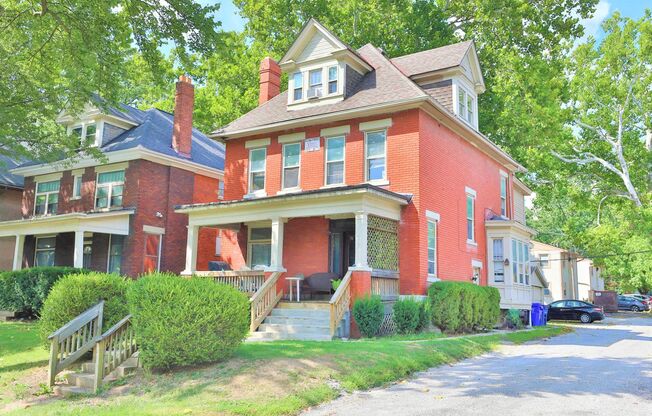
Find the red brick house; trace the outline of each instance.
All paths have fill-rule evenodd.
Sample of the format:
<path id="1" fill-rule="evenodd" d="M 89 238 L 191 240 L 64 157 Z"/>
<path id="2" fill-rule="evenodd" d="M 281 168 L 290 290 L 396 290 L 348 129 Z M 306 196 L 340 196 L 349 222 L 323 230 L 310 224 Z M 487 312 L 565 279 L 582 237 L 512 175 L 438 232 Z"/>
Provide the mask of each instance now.
<path id="1" fill-rule="evenodd" d="M 209 258 L 217 248 L 197 237 L 203 228 L 221 228 L 220 258 L 235 270 L 260 268 L 277 279 L 277 290 L 288 290 L 284 278 L 326 273 L 345 278 L 350 299 L 373 292 L 389 299 L 402 295 L 425 295 L 429 283 L 442 279 L 494 285 L 501 291 L 503 308 L 530 309 L 529 244 L 533 231 L 525 225 L 524 196 L 531 191 L 514 176 L 525 169 L 479 131 L 477 96 L 486 90 L 473 42 L 464 42 L 391 59 L 370 43 L 354 51 L 316 21 L 310 19 L 287 53 L 277 63 L 268 57 L 260 64 L 260 106 L 210 135 L 226 144 L 224 201 L 180 206 L 176 211 L 189 216 L 188 244 L 185 273 L 206 273 Z M 260 316 L 263 320 L 278 300 L 275 293 Z M 280 92 L 281 73 L 288 73 L 287 91 Z M 335 306 L 343 297 L 337 293 L 330 299 L 331 315 Z M 288 328 L 275 328 L 283 335 Z"/>
<path id="2" fill-rule="evenodd" d="M 174 206 L 183 203 L 217 201 L 223 188 L 223 147 L 192 127 L 194 89 L 189 78 L 183 76 L 177 84 L 174 115 L 154 108 L 144 111 L 125 105 L 113 109 L 97 104 L 91 105 L 77 118 L 64 111 L 57 120 L 73 134 L 95 146 L 103 153 L 104 161 L 83 154 L 73 160 L 50 163 L 29 162 L 14 168 L 11 173 L 25 177 L 22 197 L 22 219 L 0 222 L 0 237 L 15 239 L 14 251 L 3 253 L 13 262 L 13 269 L 36 266 L 63 265 L 120 273 L 132 276 L 155 270 L 179 272 L 184 268 L 187 216 L 174 212 Z M 205 238 L 215 238 L 215 231 L 203 230 Z"/>
<path id="3" fill-rule="evenodd" d="M 12 220 L 21 218 L 21 210 L 23 187 L 24 180 L 22 176 L 12 174 L 10 170 L 18 166 L 20 162 L 6 156 L 0 154 L 0 221 Z M 0 253 L 14 253 L 15 238 L 11 237 L 0 237 Z M 0 271 L 5 270 L 11 270 L 13 263 L 11 256 L 0 256 Z"/>

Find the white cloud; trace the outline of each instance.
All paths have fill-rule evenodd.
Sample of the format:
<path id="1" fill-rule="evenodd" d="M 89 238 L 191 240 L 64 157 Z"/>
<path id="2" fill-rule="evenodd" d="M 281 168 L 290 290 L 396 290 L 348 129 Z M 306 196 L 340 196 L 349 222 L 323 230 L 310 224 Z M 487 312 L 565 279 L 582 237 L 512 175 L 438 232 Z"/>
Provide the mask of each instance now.
<path id="1" fill-rule="evenodd" d="M 600 26 L 605 19 L 609 14 L 611 7 L 610 3 L 606 0 L 600 0 L 592 17 L 587 19 L 581 19 L 580 23 L 585 27 L 584 36 L 578 41 L 583 42 L 590 36 L 597 38 L 600 30 L 601 30 Z"/>

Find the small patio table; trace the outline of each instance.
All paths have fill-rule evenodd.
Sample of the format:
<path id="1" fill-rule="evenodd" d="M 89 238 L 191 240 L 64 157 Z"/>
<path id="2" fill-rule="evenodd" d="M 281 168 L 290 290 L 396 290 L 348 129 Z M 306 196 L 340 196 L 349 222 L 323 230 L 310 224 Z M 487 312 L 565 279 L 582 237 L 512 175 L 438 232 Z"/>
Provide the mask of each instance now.
<path id="1" fill-rule="evenodd" d="M 300 287 L 301 283 L 304 279 L 304 277 L 300 276 L 295 276 L 293 277 L 287 277 L 286 280 L 288 281 L 289 287 L 289 291 L 290 303 L 293 299 L 293 283 L 296 282 L 297 302 L 300 302 Z"/>

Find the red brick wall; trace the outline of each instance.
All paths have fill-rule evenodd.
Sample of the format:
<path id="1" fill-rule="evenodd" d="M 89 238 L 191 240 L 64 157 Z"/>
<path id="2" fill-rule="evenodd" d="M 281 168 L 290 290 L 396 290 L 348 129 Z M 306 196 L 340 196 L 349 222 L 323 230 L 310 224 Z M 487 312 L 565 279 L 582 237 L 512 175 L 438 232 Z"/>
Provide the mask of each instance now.
<path id="1" fill-rule="evenodd" d="M 307 276 L 314 273 L 327 272 L 329 268 L 329 220 L 321 217 L 310 217 L 308 218 L 299 218 L 289 219 L 284 228 L 283 266 L 287 269 L 287 273 L 282 277 L 293 276 L 299 273 L 303 274 Z"/>

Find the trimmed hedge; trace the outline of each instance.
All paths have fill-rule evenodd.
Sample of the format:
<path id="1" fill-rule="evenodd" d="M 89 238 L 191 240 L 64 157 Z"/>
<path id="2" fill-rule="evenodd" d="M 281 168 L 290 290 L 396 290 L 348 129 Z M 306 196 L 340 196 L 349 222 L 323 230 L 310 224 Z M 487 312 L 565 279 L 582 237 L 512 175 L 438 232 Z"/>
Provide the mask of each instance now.
<path id="1" fill-rule="evenodd" d="M 86 271 L 69 267 L 37 267 L 14 271 L 8 271 L 0 273 L 0 310 L 12 311 L 30 317 L 38 317 L 44 302 L 50 291 L 54 283 L 59 280 L 62 276 L 73 273 L 86 273 Z"/>
<path id="2" fill-rule="evenodd" d="M 132 284 L 127 293 L 128 305 L 133 317 L 132 321 L 138 338 L 140 357 L 147 368 L 166 368 L 218 361 L 229 357 L 249 333 L 249 302 L 247 296 L 230 286 L 216 283 L 209 279 L 201 278 L 183 278 L 170 274 L 157 273 L 144 276 Z"/>
<path id="3" fill-rule="evenodd" d="M 370 297 L 360 298 L 355 301 L 353 308 L 353 316 L 360 332 L 362 336 L 370 338 L 375 336 L 379 330 L 384 318 L 384 307 L 379 296 L 372 296 Z"/>
<path id="4" fill-rule="evenodd" d="M 101 299 L 105 300 L 103 316 L 103 331 L 108 329 L 128 314 L 126 299 L 126 293 L 131 281 L 118 275 L 96 272 L 81 274 L 72 274 L 65 276 L 55 283 L 44 303 L 39 324 L 39 332 L 43 341 L 47 344 L 47 337 L 53 332 L 87 309 L 94 305 Z"/>
<path id="5" fill-rule="evenodd" d="M 500 294 L 496 288 L 476 285 L 471 283 L 461 282 L 444 281 L 433 283 L 428 290 L 432 323 L 443 331 L 448 332 L 467 332 L 491 328 L 498 322 L 500 315 Z"/>
<path id="6" fill-rule="evenodd" d="M 403 299 L 395 302 L 393 308 L 393 314 L 392 318 L 396 326 L 397 332 L 401 334 L 407 334 L 416 332 L 420 325 L 420 303 L 412 299 Z"/>

